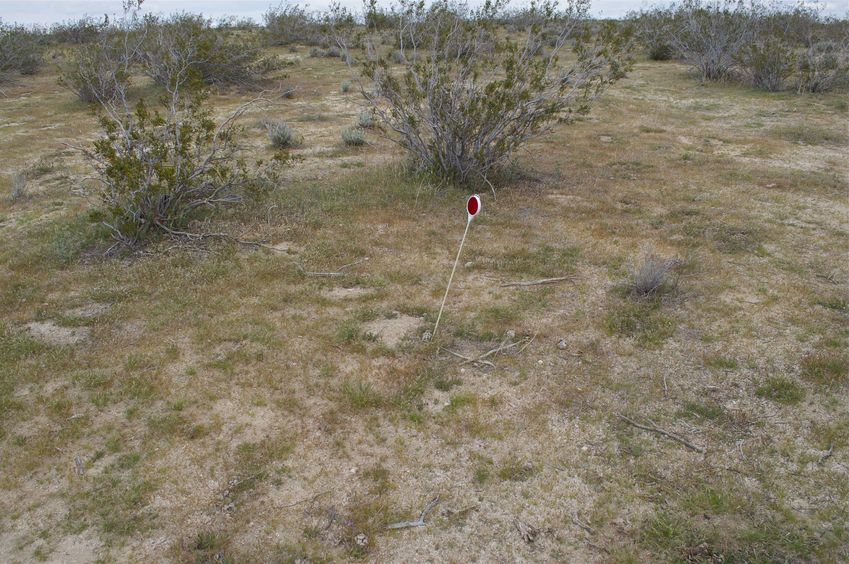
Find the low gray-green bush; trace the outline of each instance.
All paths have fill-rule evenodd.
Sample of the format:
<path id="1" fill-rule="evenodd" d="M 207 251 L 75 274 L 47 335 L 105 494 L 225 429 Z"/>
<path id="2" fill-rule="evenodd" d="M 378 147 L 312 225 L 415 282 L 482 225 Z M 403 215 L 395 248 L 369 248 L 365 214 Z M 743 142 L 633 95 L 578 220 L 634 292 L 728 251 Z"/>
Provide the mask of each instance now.
<path id="1" fill-rule="evenodd" d="M 291 126 L 281 121 L 266 121 L 265 125 L 268 135 L 270 141 L 273 146 L 278 149 L 288 149 L 298 146 L 302 141 L 301 139 Z"/>
<path id="2" fill-rule="evenodd" d="M 364 129 L 354 127 L 343 130 L 341 137 L 344 144 L 350 146 L 363 146 L 366 142 Z"/>

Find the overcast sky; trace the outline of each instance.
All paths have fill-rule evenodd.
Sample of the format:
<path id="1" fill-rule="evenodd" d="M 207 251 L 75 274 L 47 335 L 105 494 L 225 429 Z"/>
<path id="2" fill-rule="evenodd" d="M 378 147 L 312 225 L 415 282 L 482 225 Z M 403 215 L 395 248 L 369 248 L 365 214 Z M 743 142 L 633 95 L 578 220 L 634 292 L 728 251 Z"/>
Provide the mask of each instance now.
<path id="1" fill-rule="evenodd" d="M 0 0 L 0 19 L 6 22 L 17 22 L 27 24 L 48 24 L 71 19 L 77 19 L 84 15 L 99 17 L 107 13 L 111 15 L 120 10 L 121 0 Z M 144 11 L 150 13 L 172 13 L 178 11 L 200 12 L 210 17 L 235 16 L 252 18 L 258 21 L 269 6 L 278 4 L 278 0 L 145 0 Z M 593 0 L 592 11 L 595 16 L 618 17 L 630 11 L 656 2 L 644 0 Z M 826 0 L 820 3 L 830 15 L 845 16 L 849 8 L 849 0 Z M 322 9 L 328 6 L 330 0 L 316 0 L 307 4 L 314 9 Z M 362 6 L 361 0 L 342 0 L 342 4 L 355 9 Z M 520 0 L 514 0 L 513 5 L 521 5 L 527 3 Z M 388 0 L 379 0 L 379 4 L 390 5 Z"/>

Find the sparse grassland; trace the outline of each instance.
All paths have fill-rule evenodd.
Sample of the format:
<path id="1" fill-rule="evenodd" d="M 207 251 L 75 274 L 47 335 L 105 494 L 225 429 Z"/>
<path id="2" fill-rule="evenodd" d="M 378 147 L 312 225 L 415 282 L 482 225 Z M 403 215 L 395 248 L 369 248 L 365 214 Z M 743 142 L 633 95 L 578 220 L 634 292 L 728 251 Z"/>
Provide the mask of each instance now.
<path id="1" fill-rule="evenodd" d="M 139 253 L 104 257 L 110 244 L 97 203 L 86 197 L 86 163 L 62 145 L 96 138 L 96 118 L 59 85 L 51 68 L 5 88 L 0 103 L 0 453 L 0 552 L 7 560 L 367 561 L 844 561 L 849 558 L 849 313 L 849 165 L 846 158 L 846 109 L 839 95 L 768 94 L 735 84 L 698 84 L 680 63 L 642 61 L 585 116 L 530 144 L 471 229 L 436 344 L 420 338 L 432 325 L 463 226 L 465 193 L 404 174 L 401 150 L 370 129 L 365 143 L 340 143 L 340 132 L 364 120 L 360 97 L 339 87 L 347 67 L 337 58 L 299 56 L 274 46 L 298 95 L 250 109 L 244 120 L 245 152 L 270 160 L 275 156 L 264 123 L 295 123 L 300 143 L 286 145 L 296 164 L 281 171 L 281 187 L 216 215 L 214 230 L 268 243 L 257 248 L 215 238 L 193 243 L 161 237 Z M 655 279 L 641 296 L 631 291 L 633 258 L 648 245 L 675 261 L 674 285 Z M 623 424 L 619 412 L 705 447 L 701 455 L 662 435 Z M 217 116 L 227 115 L 252 95 L 225 90 L 211 99 Z M 415 518 L 436 494 L 440 500 L 421 528 L 387 531 L 387 524 Z M 27 169 L 26 197 L 8 198 L 10 177 Z M 531 545 L 515 530 L 514 518 L 541 531 Z M 503 283 L 569 276 L 558 284 L 516 287 Z M 138 77 L 134 95 L 156 89 Z"/>

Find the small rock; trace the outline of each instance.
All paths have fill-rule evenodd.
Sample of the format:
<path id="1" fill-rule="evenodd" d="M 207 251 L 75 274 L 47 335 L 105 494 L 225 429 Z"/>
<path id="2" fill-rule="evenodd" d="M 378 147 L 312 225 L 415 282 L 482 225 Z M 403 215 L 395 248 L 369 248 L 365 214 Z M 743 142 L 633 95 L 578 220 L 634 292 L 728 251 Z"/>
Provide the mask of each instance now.
<path id="1" fill-rule="evenodd" d="M 357 471 L 357 467 L 352 467 L 350 470 L 350 472 L 351 474 L 355 474 Z"/>
<path id="2" fill-rule="evenodd" d="M 358 546 L 363 547 L 367 545 L 368 543 L 368 536 L 363 533 L 357 534 L 354 540 L 355 542 Z"/>
<path id="3" fill-rule="evenodd" d="M 557 343 L 557 348 L 560 350 L 565 350 L 567 347 L 567 343 L 565 339 L 560 339 Z"/>
<path id="4" fill-rule="evenodd" d="M 474 266 L 474 262 L 473 261 L 469 261 L 464 264 L 464 267 L 468 269 Z"/>
<path id="5" fill-rule="evenodd" d="M 425 342 L 429 342 L 432 338 L 432 332 L 428 331 L 424 331 L 426 332 L 422 335 L 422 341 Z"/>
<path id="6" fill-rule="evenodd" d="M 541 359 L 537 361 L 538 365 L 543 365 L 544 363 L 545 362 Z"/>
<path id="7" fill-rule="evenodd" d="M 505 337 L 512 340 L 513 339 L 514 339 L 516 335 L 515 331 L 511 330 L 509 330 L 505 332 Z"/>

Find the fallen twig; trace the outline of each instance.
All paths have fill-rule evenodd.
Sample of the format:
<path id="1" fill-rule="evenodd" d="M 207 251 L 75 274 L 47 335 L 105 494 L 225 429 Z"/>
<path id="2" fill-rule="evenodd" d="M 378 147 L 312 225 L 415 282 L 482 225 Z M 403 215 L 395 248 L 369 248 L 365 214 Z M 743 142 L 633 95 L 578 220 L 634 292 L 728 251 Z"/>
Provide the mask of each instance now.
<path id="1" fill-rule="evenodd" d="M 537 335 L 537 333 L 535 333 L 525 344 L 524 346 L 523 346 L 519 349 L 518 354 L 521 354 L 535 339 Z"/>
<path id="2" fill-rule="evenodd" d="M 502 344 L 495 348 L 473 359 L 467 360 L 466 363 L 480 362 L 490 356 L 497 353 L 507 350 L 516 346 L 522 343 L 522 341 L 517 341 L 506 345 Z"/>
<path id="3" fill-rule="evenodd" d="M 417 527 L 425 525 L 424 519 L 429 511 L 439 502 L 439 497 L 438 495 L 430 501 L 421 512 L 417 520 L 413 521 L 403 521 L 391 524 L 387 526 L 387 529 L 400 529 L 413 527 Z"/>
<path id="4" fill-rule="evenodd" d="M 594 534 L 595 533 L 594 529 L 587 524 L 583 522 L 578 518 L 577 513 L 572 513 L 572 523 L 584 530 L 590 534 Z"/>
<path id="5" fill-rule="evenodd" d="M 832 456 L 834 447 L 833 443 L 831 443 L 827 451 L 821 455 L 818 461 L 818 464 L 823 464 L 828 458 Z"/>
<path id="6" fill-rule="evenodd" d="M 695 445 L 680 437 L 668 431 L 661 429 L 653 422 L 649 421 L 652 426 L 647 426 L 639 423 L 621 414 L 616 414 L 617 417 L 637 428 L 659 434 L 673 440 L 694 451 L 701 453 L 705 453 L 705 449 Z"/>
<path id="7" fill-rule="evenodd" d="M 525 287 L 529 286 L 550 284 L 565 281 L 571 281 L 575 278 L 571 276 L 566 276 L 564 277 L 557 277 L 526 281 L 520 281 L 508 282 L 500 284 L 500 287 Z"/>
<path id="8" fill-rule="evenodd" d="M 329 491 L 324 491 L 304 499 L 288 504 L 279 507 L 280 509 L 293 507 L 301 504 L 307 502 L 313 502 L 319 498 L 329 493 Z"/>
<path id="9" fill-rule="evenodd" d="M 518 519 L 515 517 L 513 522 L 514 526 L 521 536 L 524 541 L 529 544 L 535 541 L 539 534 L 539 530 L 533 526 Z"/>
<path id="10" fill-rule="evenodd" d="M 495 368 L 495 366 L 492 362 L 484 360 L 475 360 L 456 352 L 446 348 L 440 347 L 439 351 L 440 350 L 444 351 L 465 361 L 470 363 L 479 364 L 483 364 Z"/>

